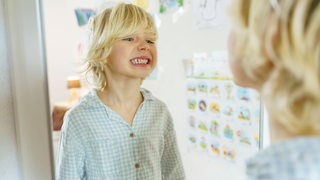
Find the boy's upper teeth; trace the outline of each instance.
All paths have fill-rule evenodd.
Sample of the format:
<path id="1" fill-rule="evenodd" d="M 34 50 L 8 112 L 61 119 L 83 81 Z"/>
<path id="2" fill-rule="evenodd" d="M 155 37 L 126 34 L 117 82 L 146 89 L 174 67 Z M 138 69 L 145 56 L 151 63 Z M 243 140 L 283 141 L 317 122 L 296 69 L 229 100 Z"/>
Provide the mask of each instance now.
<path id="1" fill-rule="evenodd" d="M 148 60 L 146 59 L 134 59 L 130 61 L 134 64 L 147 64 L 148 62 Z"/>

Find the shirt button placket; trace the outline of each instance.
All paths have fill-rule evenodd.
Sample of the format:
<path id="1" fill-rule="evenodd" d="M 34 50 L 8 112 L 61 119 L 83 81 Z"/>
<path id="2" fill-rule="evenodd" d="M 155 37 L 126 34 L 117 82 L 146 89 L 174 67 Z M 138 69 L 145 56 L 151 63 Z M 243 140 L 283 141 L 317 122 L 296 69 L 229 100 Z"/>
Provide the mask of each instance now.
<path id="1" fill-rule="evenodd" d="M 135 163 L 134 166 L 136 170 L 137 168 L 137 171 L 140 167 L 140 163 Z M 129 135 L 129 136 L 132 140 L 135 136 L 135 135 L 132 131 Z"/>

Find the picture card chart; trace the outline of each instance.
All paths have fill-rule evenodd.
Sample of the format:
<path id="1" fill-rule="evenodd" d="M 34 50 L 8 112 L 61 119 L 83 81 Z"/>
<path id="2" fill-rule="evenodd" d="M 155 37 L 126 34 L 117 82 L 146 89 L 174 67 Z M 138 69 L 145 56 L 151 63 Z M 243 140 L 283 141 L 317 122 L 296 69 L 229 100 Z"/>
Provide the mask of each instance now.
<path id="1" fill-rule="evenodd" d="M 259 95 L 253 89 L 246 89 L 238 86 L 233 83 L 232 77 L 227 60 L 227 53 L 224 51 L 217 51 L 210 54 L 205 53 L 199 54 L 195 54 L 193 59 L 185 61 L 186 79 L 187 105 L 188 147 L 190 151 L 196 151 L 202 154 L 205 153 L 210 159 L 222 159 L 234 163 L 243 163 L 246 158 L 257 152 L 260 146 L 260 132 L 261 112 L 262 114 L 260 99 Z"/>

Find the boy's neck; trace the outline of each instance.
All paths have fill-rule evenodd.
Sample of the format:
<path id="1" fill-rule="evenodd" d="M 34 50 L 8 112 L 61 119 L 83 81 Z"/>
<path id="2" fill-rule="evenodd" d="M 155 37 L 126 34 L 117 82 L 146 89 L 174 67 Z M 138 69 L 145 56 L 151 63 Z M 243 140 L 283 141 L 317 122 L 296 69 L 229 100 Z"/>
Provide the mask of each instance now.
<path id="1" fill-rule="evenodd" d="M 127 88 L 112 88 L 110 87 L 106 88 L 102 91 L 98 92 L 98 96 L 103 103 L 121 116 L 125 122 L 126 121 L 130 126 L 132 126 L 133 120 L 138 108 L 143 101 L 143 97 L 141 92 L 140 91 L 140 86 L 134 88 L 129 85 L 125 87 Z"/>
<path id="2" fill-rule="evenodd" d="M 98 96 L 99 96 L 101 100 L 107 104 L 127 104 L 131 102 L 134 103 L 141 102 L 142 96 L 140 90 L 140 83 L 134 82 L 128 82 L 124 83 L 118 82 L 116 83 L 109 83 L 107 87 L 102 91 L 98 92 Z"/>

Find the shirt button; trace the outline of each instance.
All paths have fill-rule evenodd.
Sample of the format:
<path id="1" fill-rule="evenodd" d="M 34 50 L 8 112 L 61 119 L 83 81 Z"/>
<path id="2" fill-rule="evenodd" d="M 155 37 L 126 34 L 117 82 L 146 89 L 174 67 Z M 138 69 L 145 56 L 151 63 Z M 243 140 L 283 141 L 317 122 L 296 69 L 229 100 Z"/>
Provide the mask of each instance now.
<path id="1" fill-rule="evenodd" d="M 130 137 L 133 138 L 134 137 L 134 133 L 130 133 Z"/>
<path id="2" fill-rule="evenodd" d="M 140 166 L 140 164 L 138 163 L 137 164 L 136 162 L 135 167 L 137 170 Z"/>

